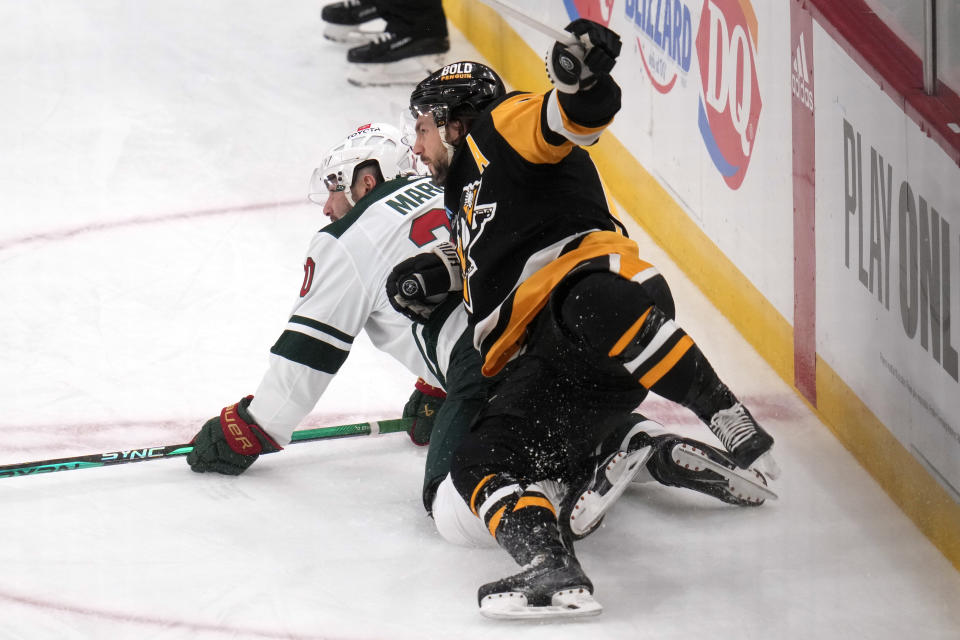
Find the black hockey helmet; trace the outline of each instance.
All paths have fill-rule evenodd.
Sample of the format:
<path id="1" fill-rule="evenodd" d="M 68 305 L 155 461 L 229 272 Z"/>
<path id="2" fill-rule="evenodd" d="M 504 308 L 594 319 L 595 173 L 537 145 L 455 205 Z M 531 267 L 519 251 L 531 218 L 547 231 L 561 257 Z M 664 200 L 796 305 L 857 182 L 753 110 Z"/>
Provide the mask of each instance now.
<path id="1" fill-rule="evenodd" d="M 480 63 L 469 61 L 463 61 L 450 64 L 435 72 L 419 83 L 412 93 L 410 99 L 410 110 L 414 117 L 432 112 L 438 127 L 446 124 L 447 117 L 452 118 L 476 116 L 490 104 L 507 93 L 502 80 L 492 69 Z"/>

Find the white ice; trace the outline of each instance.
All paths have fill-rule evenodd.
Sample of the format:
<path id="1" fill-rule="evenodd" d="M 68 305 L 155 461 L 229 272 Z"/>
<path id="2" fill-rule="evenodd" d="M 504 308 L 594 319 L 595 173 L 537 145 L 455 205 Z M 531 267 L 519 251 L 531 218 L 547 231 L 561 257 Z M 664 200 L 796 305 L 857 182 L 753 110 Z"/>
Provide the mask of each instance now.
<path id="1" fill-rule="evenodd" d="M 890 500 L 844 448 L 661 252 L 637 231 L 645 252 L 673 284 L 681 322 L 709 354 L 721 374 L 777 438 L 780 500 L 756 509 L 735 509 L 688 492 L 656 486 L 631 487 L 597 534 L 579 544 L 579 553 L 605 609 L 601 616 L 582 623 L 520 625 L 486 620 L 477 613 L 476 587 L 513 571 L 512 561 L 500 550 L 463 550 L 440 541 L 419 502 L 424 452 L 399 435 L 297 444 L 261 460 L 240 478 L 192 474 L 182 459 L 0 480 L 0 638 L 544 638 L 943 639 L 960 637 L 960 575 Z M 406 89 L 353 89 L 345 80 L 345 51 L 323 38 L 315 2 L 50 0 L 0 5 L 0 464 L 184 442 L 223 406 L 254 390 L 301 284 L 301 260 L 311 234 L 326 220 L 304 197 L 309 176 L 324 149 L 364 121 L 399 118 Z M 330 424 L 398 416 L 414 380 L 360 339 L 352 356 L 307 423 Z M 685 411 L 652 399 L 647 412 L 678 431 L 709 440 L 712 436 Z M 450 59 L 478 56 L 459 33 Z"/>

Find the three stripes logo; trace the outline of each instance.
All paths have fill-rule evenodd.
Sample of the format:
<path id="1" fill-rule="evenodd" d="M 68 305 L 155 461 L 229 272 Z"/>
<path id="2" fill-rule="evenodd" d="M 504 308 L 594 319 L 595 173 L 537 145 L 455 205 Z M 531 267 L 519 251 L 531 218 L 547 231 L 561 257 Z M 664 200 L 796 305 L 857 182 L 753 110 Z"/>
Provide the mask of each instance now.
<path id="1" fill-rule="evenodd" d="M 813 87 L 807 59 L 807 54 L 805 42 L 805 36 L 802 31 L 799 35 L 799 40 L 795 50 L 792 64 L 791 81 L 792 92 L 795 98 L 812 112 L 814 109 L 814 102 Z"/>

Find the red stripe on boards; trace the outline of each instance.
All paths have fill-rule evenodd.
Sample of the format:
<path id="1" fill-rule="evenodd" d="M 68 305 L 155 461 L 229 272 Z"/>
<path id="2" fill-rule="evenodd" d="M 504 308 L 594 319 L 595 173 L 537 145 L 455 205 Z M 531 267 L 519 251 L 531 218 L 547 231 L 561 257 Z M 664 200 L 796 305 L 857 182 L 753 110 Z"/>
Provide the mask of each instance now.
<path id="1" fill-rule="evenodd" d="M 794 250 L 794 385 L 809 402 L 816 407 L 816 254 L 815 231 L 815 108 L 813 54 L 813 20 L 803 1 L 793 0 L 791 4 L 791 80 L 792 102 Z"/>

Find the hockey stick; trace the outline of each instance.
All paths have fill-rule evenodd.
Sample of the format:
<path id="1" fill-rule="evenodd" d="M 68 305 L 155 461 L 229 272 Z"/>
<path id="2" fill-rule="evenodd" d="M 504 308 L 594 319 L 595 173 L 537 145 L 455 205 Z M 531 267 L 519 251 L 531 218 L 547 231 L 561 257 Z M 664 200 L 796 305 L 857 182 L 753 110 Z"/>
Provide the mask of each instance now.
<path id="1" fill-rule="evenodd" d="M 98 467 L 160 459 L 186 455 L 193 450 L 192 444 L 183 444 L 152 447 L 31 462 L 0 465 L 0 478 L 7 478 L 78 469 Z M 412 426 L 412 418 L 395 419 L 298 430 L 292 434 L 292 443 L 323 439 L 330 439 L 401 432 L 406 431 Z"/>
<path id="2" fill-rule="evenodd" d="M 522 12 L 516 8 L 500 0 L 479 0 L 484 4 L 489 6 L 503 15 L 508 16 L 533 28 L 548 36 L 566 46 L 581 45 L 580 41 L 571 33 L 554 28 Z"/>

